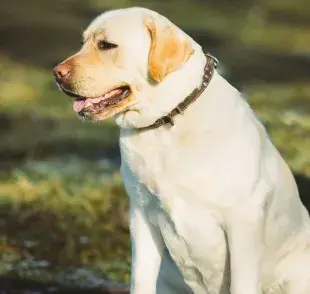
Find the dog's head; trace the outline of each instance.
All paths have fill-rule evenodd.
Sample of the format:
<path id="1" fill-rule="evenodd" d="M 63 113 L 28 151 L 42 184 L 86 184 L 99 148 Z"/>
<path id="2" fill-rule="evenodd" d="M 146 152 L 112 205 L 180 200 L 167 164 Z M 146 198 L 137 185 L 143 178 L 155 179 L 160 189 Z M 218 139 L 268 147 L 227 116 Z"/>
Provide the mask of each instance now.
<path id="1" fill-rule="evenodd" d="M 150 100 L 155 99 L 161 99 L 161 97 L 156 97 L 155 90 L 172 73 L 176 71 L 190 58 L 194 51 L 193 42 L 187 35 L 164 17 L 152 11 L 140 7 L 106 12 L 95 19 L 83 33 L 82 49 L 64 61 L 54 68 L 54 74 L 58 84 L 62 91 L 75 99 L 74 110 L 81 116 L 93 120 L 101 120 L 114 116 L 120 121 L 124 121 L 125 116 L 135 118 L 131 120 L 133 125 L 139 125 L 139 116 L 146 116 L 146 108 L 151 113 L 150 108 L 155 107 Z M 149 113 L 150 121 L 159 118 L 160 112 L 153 115 Z"/>

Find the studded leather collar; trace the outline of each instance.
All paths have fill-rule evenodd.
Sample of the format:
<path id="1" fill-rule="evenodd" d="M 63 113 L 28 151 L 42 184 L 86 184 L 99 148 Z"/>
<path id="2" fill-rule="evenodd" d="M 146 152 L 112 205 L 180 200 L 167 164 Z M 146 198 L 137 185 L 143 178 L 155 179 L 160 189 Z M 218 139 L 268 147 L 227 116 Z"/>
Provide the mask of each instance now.
<path id="1" fill-rule="evenodd" d="M 194 102 L 196 101 L 198 97 L 202 94 L 209 84 L 214 74 L 214 71 L 218 65 L 218 61 L 215 57 L 208 53 L 205 53 L 206 59 L 206 64 L 204 70 L 204 74 L 202 82 L 199 87 L 195 88 L 189 96 L 188 96 L 169 113 L 167 115 L 160 118 L 153 123 L 153 124 L 146 127 L 139 128 L 139 130 L 152 130 L 169 123 L 174 126 L 174 117 L 179 114 L 183 114 L 186 109 Z"/>

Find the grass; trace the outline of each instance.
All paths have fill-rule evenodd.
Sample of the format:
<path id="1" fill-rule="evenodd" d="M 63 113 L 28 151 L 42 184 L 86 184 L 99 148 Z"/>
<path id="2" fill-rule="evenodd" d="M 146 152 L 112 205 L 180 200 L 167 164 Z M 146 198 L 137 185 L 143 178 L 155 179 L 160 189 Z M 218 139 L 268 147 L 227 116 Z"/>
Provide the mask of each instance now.
<path id="1" fill-rule="evenodd" d="M 128 208 L 117 166 L 106 160 L 91 162 L 74 157 L 36 162 L 29 162 L 22 167 L 1 175 L 2 184 L 0 197 L 1 201 L 0 214 L 4 229 L 2 237 L 3 254 L 7 254 L 13 248 L 19 248 L 15 256 L 17 264 L 23 260 L 44 260 L 55 266 L 62 268 L 89 266 L 96 266 L 102 269 L 114 279 L 128 279 L 129 251 L 129 245 L 127 215 Z M 119 268 L 112 267 L 117 262 L 123 266 Z M 14 273 L 13 269 L 4 273 Z M 23 256 L 19 255 L 22 250 Z M 43 274 L 41 279 L 46 278 Z"/>

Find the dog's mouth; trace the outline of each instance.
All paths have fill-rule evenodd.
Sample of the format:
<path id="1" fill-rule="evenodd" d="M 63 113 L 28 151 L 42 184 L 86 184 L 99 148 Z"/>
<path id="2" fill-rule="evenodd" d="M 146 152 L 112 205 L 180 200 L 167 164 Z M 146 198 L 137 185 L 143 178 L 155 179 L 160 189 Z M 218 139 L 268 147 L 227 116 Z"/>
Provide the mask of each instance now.
<path id="1" fill-rule="evenodd" d="M 67 95 L 75 97 L 75 100 L 73 106 L 74 111 L 79 114 L 83 114 L 85 112 L 90 112 L 95 114 L 102 112 L 111 107 L 115 106 L 119 104 L 124 100 L 131 94 L 131 90 L 129 86 L 125 85 L 126 86 L 121 86 L 109 91 L 101 96 L 94 98 L 89 98 L 80 96 L 73 93 L 67 90 L 62 88 L 62 89 Z"/>

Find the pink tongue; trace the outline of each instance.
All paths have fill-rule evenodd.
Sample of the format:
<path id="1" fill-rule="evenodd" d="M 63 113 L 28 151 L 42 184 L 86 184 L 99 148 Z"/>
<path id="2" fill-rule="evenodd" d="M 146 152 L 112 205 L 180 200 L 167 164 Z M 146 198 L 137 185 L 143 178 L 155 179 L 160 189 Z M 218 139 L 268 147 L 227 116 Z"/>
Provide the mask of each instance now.
<path id="1" fill-rule="evenodd" d="M 83 99 L 79 100 L 75 100 L 73 107 L 74 111 L 78 113 L 79 112 L 82 110 L 86 101 L 87 100 L 82 100 Z"/>
<path id="2" fill-rule="evenodd" d="M 114 95 L 122 93 L 120 89 L 115 89 L 117 90 L 113 90 L 101 97 L 88 99 L 76 99 L 73 106 L 74 111 L 78 113 L 79 112 L 85 108 L 92 105 L 94 103 L 98 103 L 105 99 L 112 97 Z"/>

